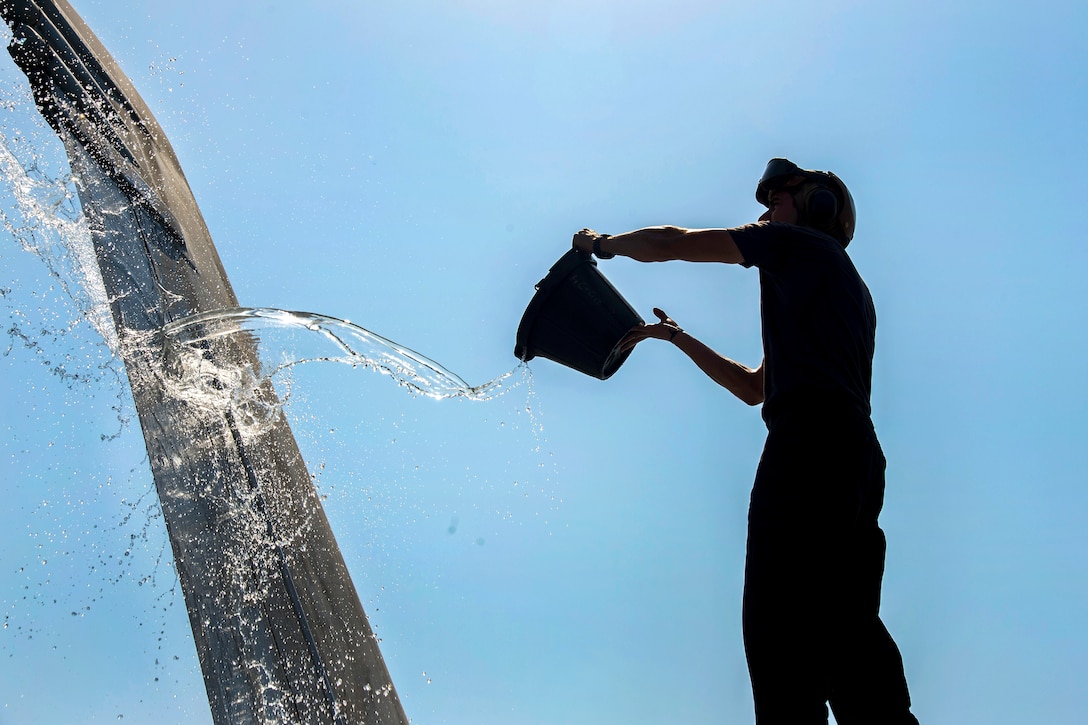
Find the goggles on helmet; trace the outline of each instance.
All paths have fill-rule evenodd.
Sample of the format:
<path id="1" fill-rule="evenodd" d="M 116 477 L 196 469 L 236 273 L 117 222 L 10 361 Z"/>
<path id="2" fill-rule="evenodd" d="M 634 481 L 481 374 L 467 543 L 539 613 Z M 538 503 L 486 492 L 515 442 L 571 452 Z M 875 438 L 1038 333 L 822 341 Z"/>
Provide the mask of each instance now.
<path id="1" fill-rule="evenodd" d="M 781 158 L 774 158 L 769 161 L 757 185 L 755 197 L 761 205 L 769 207 L 770 196 L 771 192 L 790 187 L 810 185 L 818 185 L 831 191 L 837 198 L 838 212 L 833 222 L 833 233 L 844 245 L 849 243 L 853 236 L 856 214 L 852 197 L 844 183 L 832 173 L 803 169 L 787 159 Z"/>
<path id="2" fill-rule="evenodd" d="M 757 185 L 756 196 L 757 202 L 768 207 L 770 192 L 796 185 L 806 180 L 813 178 L 813 173 L 802 169 L 792 162 L 783 158 L 774 158 L 769 161 L 766 168 Z"/>

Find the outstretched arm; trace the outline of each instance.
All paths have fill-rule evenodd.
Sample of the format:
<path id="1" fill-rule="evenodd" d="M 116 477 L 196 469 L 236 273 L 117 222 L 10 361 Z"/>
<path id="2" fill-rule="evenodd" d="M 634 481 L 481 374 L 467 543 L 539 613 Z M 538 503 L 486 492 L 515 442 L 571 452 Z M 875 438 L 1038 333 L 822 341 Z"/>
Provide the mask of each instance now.
<path id="1" fill-rule="evenodd" d="M 763 364 L 754 370 L 721 355 L 682 329 L 660 309 L 654 308 L 654 313 L 662 321 L 656 324 L 636 326 L 620 342 L 620 350 L 628 350 L 643 340 L 652 338 L 670 341 L 689 357 L 707 376 L 728 390 L 747 405 L 758 405 L 764 401 L 764 373 Z"/>
<path id="2" fill-rule="evenodd" d="M 644 262 L 673 261 L 742 263 L 744 259 L 728 229 L 688 229 L 672 226 L 662 226 L 645 228 L 612 236 L 600 234 L 585 228 L 574 235 L 573 246 L 587 253 L 595 253 L 604 258 L 620 255 Z"/>

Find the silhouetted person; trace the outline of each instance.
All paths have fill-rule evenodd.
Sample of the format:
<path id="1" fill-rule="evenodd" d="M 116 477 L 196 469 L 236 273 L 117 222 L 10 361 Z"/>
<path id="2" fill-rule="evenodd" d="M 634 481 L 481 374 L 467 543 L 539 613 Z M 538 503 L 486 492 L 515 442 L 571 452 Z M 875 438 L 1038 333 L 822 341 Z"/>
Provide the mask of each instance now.
<path id="1" fill-rule="evenodd" d="M 769 209 L 757 223 L 730 229 L 646 228 L 610 237 L 585 229 L 574 235 L 573 246 L 607 260 L 617 254 L 645 262 L 674 260 L 734 263 L 759 269 L 764 360 L 754 369 L 724 357 L 684 331 L 660 309 L 653 310 L 661 322 L 634 328 L 620 344 L 627 349 L 648 338 L 671 341 L 711 378 L 749 405 L 761 404 L 768 434 L 751 495 L 743 604 L 743 632 L 758 725 L 827 725 L 827 702 L 841 725 L 915 725 L 900 653 L 878 615 L 886 538 L 877 524 L 883 501 L 885 460 L 870 419 L 871 376 L 876 320 L 872 297 L 845 250 L 853 235 L 856 210 L 848 189 L 833 173 L 801 169 L 785 159 L 772 159 L 758 184 L 755 198 Z"/>

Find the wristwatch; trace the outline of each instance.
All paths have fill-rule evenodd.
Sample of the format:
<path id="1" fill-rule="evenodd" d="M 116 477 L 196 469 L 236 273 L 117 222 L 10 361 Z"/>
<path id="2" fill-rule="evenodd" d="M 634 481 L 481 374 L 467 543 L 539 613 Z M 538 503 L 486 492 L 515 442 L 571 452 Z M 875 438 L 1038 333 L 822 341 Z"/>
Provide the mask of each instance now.
<path id="1" fill-rule="evenodd" d="M 593 255 L 600 259 L 605 260 L 614 258 L 615 254 L 604 253 L 601 249 L 600 244 L 602 240 L 610 238 L 611 235 L 603 234 L 594 239 L 592 247 Z"/>

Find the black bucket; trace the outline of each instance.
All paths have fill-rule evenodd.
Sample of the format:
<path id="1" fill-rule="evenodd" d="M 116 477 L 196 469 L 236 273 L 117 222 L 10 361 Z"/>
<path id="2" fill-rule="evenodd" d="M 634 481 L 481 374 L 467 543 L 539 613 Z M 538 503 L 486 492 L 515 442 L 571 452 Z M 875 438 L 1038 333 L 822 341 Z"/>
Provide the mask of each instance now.
<path id="1" fill-rule="evenodd" d="M 527 307 L 519 326 L 514 353 L 520 360 L 527 361 L 538 355 L 602 380 L 608 379 L 624 362 L 631 351 L 620 353 L 617 349 L 618 344 L 628 331 L 644 321 L 602 274 L 592 256 L 573 248 L 552 266 L 547 276 L 536 285 L 537 292 Z"/>

